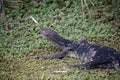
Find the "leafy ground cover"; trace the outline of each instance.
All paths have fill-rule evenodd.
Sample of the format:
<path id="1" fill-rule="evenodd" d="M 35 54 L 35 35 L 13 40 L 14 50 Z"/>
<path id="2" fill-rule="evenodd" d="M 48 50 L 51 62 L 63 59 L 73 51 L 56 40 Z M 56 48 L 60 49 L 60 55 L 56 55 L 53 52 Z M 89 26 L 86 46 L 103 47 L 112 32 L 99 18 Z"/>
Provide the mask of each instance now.
<path id="1" fill-rule="evenodd" d="M 0 79 L 3 80 L 57 80 L 119 80 L 120 78 L 120 71 L 116 71 L 115 69 L 95 69 L 87 70 L 85 69 L 68 67 L 65 63 L 76 63 L 81 61 L 79 60 L 67 57 L 63 59 L 59 60 L 60 59 L 46 60 L 40 60 L 32 59 L 32 56 L 39 54 L 49 54 L 55 52 L 59 50 L 53 46 L 40 34 L 38 34 L 40 28 L 45 27 L 43 28 L 47 27 L 51 28 L 55 30 L 61 35 L 66 38 L 72 40 L 79 40 L 86 39 L 90 42 L 92 43 L 96 43 L 108 46 L 120 51 L 120 40 L 119 35 L 120 37 L 119 18 L 119 12 L 116 4 L 115 6 L 113 1 L 111 4 L 104 1 L 95 2 L 98 0 L 92 1 L 90 0 L 89 2 L 85 3 L 86 0 L 80 0 L 82 1 L 76 0 L 77 1 L 68 0 L 60 2 L 59 0 L 54 2 L 49 2 L 49 0 L 45 2 L 43 1 L 38 4 L 38 6 L 35 5 L 34 2 L 31 2 L 32 6 L 27 9 L 19 10 L 12 10 L 8 11 L 7 18 L 4 22 L 1 18 L 0 21 L 0 74 Z M 38 22 L 38 24 L 34 23 L 34 21 L 28 16 L 33 16 Z"/>

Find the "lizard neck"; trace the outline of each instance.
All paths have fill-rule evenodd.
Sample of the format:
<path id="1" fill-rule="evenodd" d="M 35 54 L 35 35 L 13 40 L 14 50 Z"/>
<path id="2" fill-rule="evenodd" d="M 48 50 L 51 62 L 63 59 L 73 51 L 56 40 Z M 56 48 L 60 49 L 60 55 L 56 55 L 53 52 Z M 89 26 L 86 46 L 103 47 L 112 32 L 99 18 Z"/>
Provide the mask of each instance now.
<path id="1" fill-rule="evenodd" d="M 54 34 L 54 35 L 47 37 L 48 41 L 49 41 L 54 45 L 58 47 L 63 49 L 64 48 L 68 47 L 70 43 L 71 45 L 72 43 L 73 42 L 69 40 L 64 38 L 61 36 L 57 34 Z"/>

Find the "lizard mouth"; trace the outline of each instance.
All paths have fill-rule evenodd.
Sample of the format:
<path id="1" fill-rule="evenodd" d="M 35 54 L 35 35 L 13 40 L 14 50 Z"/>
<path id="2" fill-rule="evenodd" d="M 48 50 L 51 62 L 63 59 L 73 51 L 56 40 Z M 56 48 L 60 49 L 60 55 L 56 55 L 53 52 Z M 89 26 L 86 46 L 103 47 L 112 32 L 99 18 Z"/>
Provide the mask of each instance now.
<path id="1" fill-rule="evenodd" d="M 47 38 L 52 39 L 52 38 L 56 39 L 58 38 L 55 38 L 56 35 L 59 36 L 56 32 L 51 29 L 45 29 L 41 28 L 40 31 L 40 32 L 43 36 Z"/>
<path id="2" fill-rule="evenodd" d="M 40 33 L 44 35 L 47 35 L 46 30 L 42 28 L 41 28 L 39 32 Z"/>

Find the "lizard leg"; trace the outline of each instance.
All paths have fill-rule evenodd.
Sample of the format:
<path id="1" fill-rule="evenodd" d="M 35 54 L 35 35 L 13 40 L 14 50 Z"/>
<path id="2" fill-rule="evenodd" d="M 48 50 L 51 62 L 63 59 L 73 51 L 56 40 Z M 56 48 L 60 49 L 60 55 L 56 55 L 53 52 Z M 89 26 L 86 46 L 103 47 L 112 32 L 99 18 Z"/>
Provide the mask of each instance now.
<path id="1" fill-rule="evenodd" d="M 65 57 L 66 56 L 66 52 L 65 51 L 63 52 L 58 52 L 48 55 L 39 55 L 34 58 L 36 59 L 40 59 L 38 58 L 47 59 L 60 59 Z"/>

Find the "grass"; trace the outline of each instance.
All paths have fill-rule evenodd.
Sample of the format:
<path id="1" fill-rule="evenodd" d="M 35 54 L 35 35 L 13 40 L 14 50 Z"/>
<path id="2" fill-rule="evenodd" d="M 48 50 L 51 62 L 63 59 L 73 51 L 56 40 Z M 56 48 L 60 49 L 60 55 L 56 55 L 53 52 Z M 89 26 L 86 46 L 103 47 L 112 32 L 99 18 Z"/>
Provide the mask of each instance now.
<path id="1" fill-rule="evenodd" d="M 66 3 L 66 7 L 58 5 L 56 2 L 50 3 L 40 2 L 38 6 L 34 6 L 28 9 L 27 12 L 23 10 L 15 10 L 8 12 L 7 19 L 3 22 L 1 18 L 0 21 L 0 32 L 0 71 L 1 71 L 0 75 L 0 79 L 3 80 L 29 80 L 27 79 L 34 80 L 107 80 L 119 80 L 120 71 L 117 71 L 113 69 L 95 69 L 89 70 L 77 68 L 68 67 L 65 63 L 78 63 L 81 61 L 79 60 L 67 57 L 63 59 L 59 60 L 60 59 L 54 60 L 56 59 L 50 60 L 42 60 L 31 59 L 26 58 L 29 57 L 33 56 L 37 54 L 49 54 L 60 50 L 58 49 L 53 46 L 40 34 L 38 34 L 40 28 L 43 27 L 48 27 L 53 29 L 59 33 L 61 35 L 66 38 L 71 40 L 75 40 L 88 39 L 88 41 L 92 43 L 96 43 L 108 46 L 120 51 L 120 41 L 119 36 L 120 32 L 118 29 L 112 22 L 119 21 L 116 17 L 111 23 L 111 21 L 107 21 L 111 13 L 112 12 L 108 12 L 105 14 L 103 13 L 101 18 L 95 19 L 97 18 L 93 18 L 97 15 L 97 10 L 101 9 L 102 10 L 108 10 L 110 5 L 104 5 L 104 8 L 99 5 L 103 3 L 101 1 L 97 7 L 93 6 L 89 9 L 92 11 L 90 18 L 88 12 L 87 14 L 88 9 L 83 3 L 78 0 L 76 1 L 67 0 Z M 29 17 L 29 16 L 33 16 L 39 23 L 37 24 L 32 21 Z M 63 72 L 59 73 L 55 73 L 55 71 L 66 71 L 65 73 Z M 91 3 L 87 5 L 92 5 L 92 3 Z M 94 1 L 94 5 L 96 5 Z M 82 6 L 80 5 L 78 4 L 82 4 Z M 10 27 L 10 29 L 6 29 Z M 20 16 L 22 15 L 23 17 Z"/>

